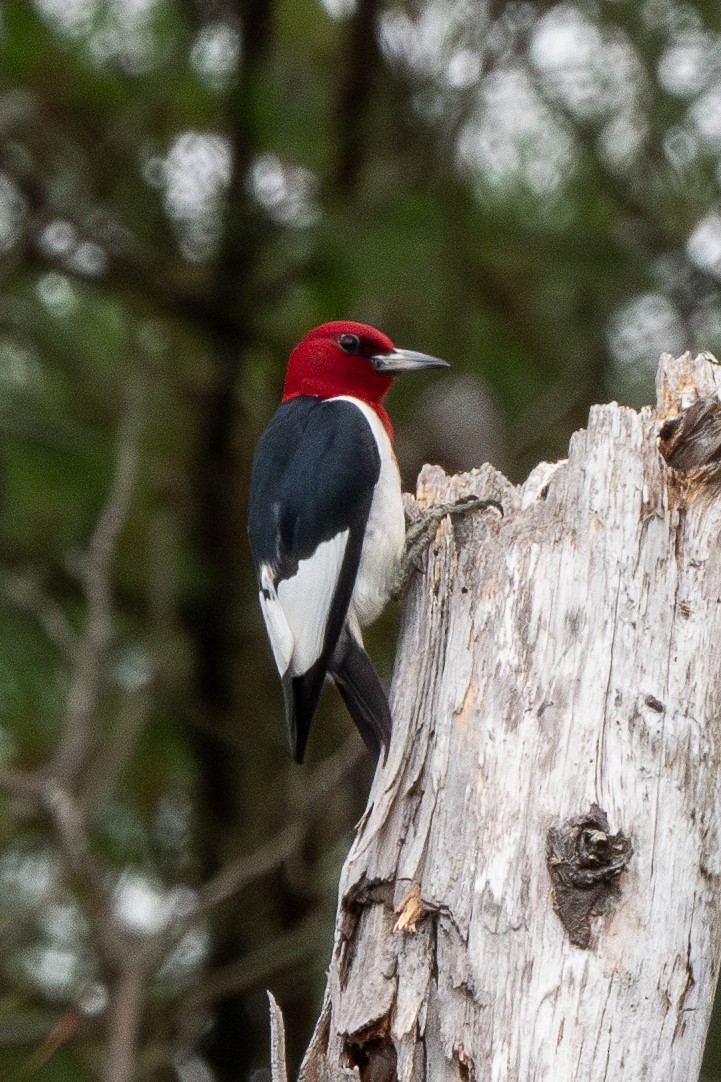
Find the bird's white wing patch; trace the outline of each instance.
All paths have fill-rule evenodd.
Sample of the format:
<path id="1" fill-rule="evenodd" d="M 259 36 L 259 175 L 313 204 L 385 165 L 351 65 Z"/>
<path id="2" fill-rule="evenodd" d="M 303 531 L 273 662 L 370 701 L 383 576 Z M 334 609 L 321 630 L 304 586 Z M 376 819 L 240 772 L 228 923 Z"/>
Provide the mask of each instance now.
<path id="1" fill-rule="evenodd" d="M 266 564 L 261 566 L 261 589 L 259 593 L 260 606 L 266 627 L 275 662 L 281 677 L 287 670 L 293 653 L 294 643 L 294 636 L 276 592 L 270 567 Z"/>
<path id="2" fill-rule="evenodd" d="M 280 608 L 293 640 L 293 647 L 289 667 L 292 675 L 300 675 L 306 672 L 320 656 L 323 648 L 328 617 L 338 581 L 349 534 L 347 528 L 327 541 L 321 543 L 311 557 L 300 561 L 296 575 L 278 582 L 277 595 Z M 279 668 L 282 676 L 289 666 L 284 669 Z"/>

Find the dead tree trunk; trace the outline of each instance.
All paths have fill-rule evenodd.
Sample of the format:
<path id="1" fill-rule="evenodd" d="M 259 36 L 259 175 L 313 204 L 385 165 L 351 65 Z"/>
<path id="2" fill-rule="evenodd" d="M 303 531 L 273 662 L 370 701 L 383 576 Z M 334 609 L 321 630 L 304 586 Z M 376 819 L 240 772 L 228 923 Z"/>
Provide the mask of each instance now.
<path id="1" fill-rule="evenodd" d="M 500 500 L 506 515 L 485 512 L 442 523 L 407 600 L 392 694 L 394 736 L 387 764 L 379 766 L 364 818 L 343 870 L 335 940 L 324 1009 L 300 1075 L 306 1081 L 359 1077 L 370 1082 L 640 1082 L 692 1082 L 697 1080 L 721 954 L 721 528 L 719 368 L 706 358 L 661 358 L 658 411 L 602 406 L 592 409 L 588 429 L 573 436 L 568 461 L 540 465 L 519 488 L 488 467 L 454 479 L 427 467 L 419 480 L 418 501 L 423 507 L 475 494 Z"/>

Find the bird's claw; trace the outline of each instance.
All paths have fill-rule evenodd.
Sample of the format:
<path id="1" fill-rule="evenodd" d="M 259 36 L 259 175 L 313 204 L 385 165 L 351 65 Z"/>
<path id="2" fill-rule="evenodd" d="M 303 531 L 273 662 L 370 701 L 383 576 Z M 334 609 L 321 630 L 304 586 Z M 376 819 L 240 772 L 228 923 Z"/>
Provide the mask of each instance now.
<path id="1" fill-rule="evenodd" d="M 480 510 L 495 509 L 503 518 L 504 514 L 502 505 L 498 500 L 469 496 L 457 500 L 451 503 L 437 505 L 419 514 L 416 507 L 417 517 L 407 530 L 404 558 L 400 572 L 391 594 L 396 601 L 402 598 L 407 589 L 412 573 L 421 569 L 421 556 L 442 519 L 448 516 L 461 515 Z"/>

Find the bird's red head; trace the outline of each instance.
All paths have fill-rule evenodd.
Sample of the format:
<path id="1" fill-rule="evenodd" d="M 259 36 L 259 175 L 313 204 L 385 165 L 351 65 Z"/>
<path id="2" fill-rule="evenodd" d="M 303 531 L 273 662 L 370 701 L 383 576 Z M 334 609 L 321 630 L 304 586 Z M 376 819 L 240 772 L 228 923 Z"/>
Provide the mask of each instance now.
<path id="1" fill-rule="evenodd" d="M 291 353 L 286 372 L 283 401 L 301 395 L 310 395 L 326 398 L 346 395 L 361 399 L 375 410 L 392 436 L 390 421 L 381 403 L 396 374 L 428 367 L 445 367 L 447 362 L 422 354 L 396 348 L 387 336 L 369 325 L 348 321 L 332 321 L 319 326 L 308 332 Z"/>

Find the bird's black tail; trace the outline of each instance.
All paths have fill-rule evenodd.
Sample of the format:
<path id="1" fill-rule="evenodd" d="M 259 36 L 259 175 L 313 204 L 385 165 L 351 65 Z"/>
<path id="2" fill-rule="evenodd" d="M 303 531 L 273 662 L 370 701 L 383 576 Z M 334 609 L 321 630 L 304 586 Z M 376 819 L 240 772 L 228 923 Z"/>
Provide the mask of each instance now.
<path id="1" fill-rule="evenodd" d="M 297 763 L 302 763 L 310 727 L 324 683 L 327 663 L 325 658 L 321 658 L 303 675 L 296 677 L 284 676 L 282 682 L 284 695 L 287 733 L 292 755 Z"/>
<path id="2" fill-rule="evenodd" d="M 386 753 L 391 739 L 392 721 L 387 698 L 369 657 L 348 631 L 344 629 L 327 668 L 337 686 L 353 720 L 368 749 L 377 761 L 382 747 Z"/>

